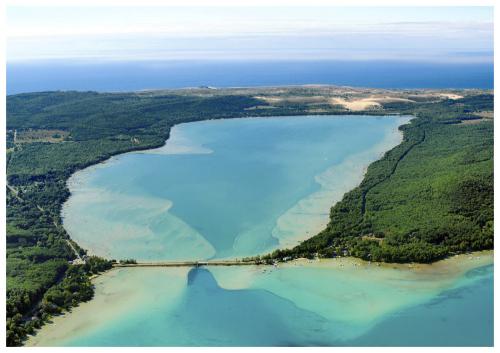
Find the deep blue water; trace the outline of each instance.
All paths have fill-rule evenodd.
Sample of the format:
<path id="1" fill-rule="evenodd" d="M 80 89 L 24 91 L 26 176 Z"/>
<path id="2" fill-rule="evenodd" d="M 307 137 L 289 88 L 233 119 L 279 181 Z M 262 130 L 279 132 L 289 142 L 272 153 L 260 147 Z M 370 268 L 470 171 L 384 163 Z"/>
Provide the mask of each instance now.
<path id="1" fill-rule="evenodd" d="M 312 84 L 326 84 L 389 88 L 493 88 L 493 63 L 435 63 L 388 61 L 311 61 L 229 61 L 114 62 L 101 63 L 83 62 L 51 61 L 7 63 L 7 94 L 27 92 L 57 90 L 131 91 L 135 90 L 202 86 L 203 85 L 221 87 Z"/>

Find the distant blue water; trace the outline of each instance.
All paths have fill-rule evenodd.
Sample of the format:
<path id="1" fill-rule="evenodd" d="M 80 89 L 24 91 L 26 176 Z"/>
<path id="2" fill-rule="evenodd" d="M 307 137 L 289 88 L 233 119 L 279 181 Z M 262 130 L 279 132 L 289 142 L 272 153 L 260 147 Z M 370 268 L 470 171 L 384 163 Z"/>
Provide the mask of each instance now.
<path id="1" fill-rule="evenodd" d="M 464 64 L 460 63 L 435 63 L 388 61 L 254 61 L 250 62 L 238 61 L 216 61 L 118 62 L 96 63 L 89 62 L 43 61 L 31 63 L 7 63 L 7 94 L 27 92 L 57 90 L 128 91 L 150 89 L 189 87 L 205 85 L 220 87 L 311 84 L 326 84 L 389 88 L 493 88 L 493 63 Z"/>

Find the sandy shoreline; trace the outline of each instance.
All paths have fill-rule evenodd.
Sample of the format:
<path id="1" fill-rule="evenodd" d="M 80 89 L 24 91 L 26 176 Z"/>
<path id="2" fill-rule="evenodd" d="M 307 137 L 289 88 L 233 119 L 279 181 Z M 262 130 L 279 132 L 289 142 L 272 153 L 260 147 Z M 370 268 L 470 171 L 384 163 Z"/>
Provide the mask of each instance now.
<path id="1" fill-rule="evenodd" d="M 162 299 L 174 302 L 180 297 L 187 284 L 187 275 L 189 268 L 179 268 L 170 268 L 167 272 L 160 268 L 141 269 L 133 268 L 115 268 L 93 278 L 92 282 L 95 286 L 95 294 L 92 300 L 82 303 L 70 311 L 52 318 L 51 322 L 46 324 L 33 335 L 28 336 L 25 346 L 33 346 L 62 345 L 67 337 L 83 334 L 97 330 L 108 320 L 118 319 L 127 313 L 129 309 L 146 300 L 152 302 L 157 299 L 150 289 L 162 281 L 169 284 L 169 297 L 162 297 Z"/>
<path id="2" fill-rule="evenodd" d="M 276 267 L 263 265 L 224 267 L 206 267 L 214 276 L 220 287 L 231 290 L 254 289 L 263 289 L 290 300 L 298 306 L 315 312 L 321 306 L 321 314 L 332 320 L 345 320 L 349 318 L 364 325 L 372 324 L 388 312 L 418 303 L 431 297 L 444 290 L 452 288 L 468 271 L 493 263 L 493 251 L 483 251 L 469 254 L 458 255 L 430 264 L 403 264 L 371 263 L 355 258 L 346 258 L 315 260 L 299 259 L 281 264 Z M 56 317 L 33 336 L 29 336 L 26 346 L 37 346 L 64 345 L 65 339 L 96 331 L 105 326 L 109 320 L 118 320 L 139 305 L 146 305 L 156 302 L 160 296 L 162 301 L 170 301 L 173 308 L 187 286 L 187 275 L 191 267 L 177 268 L 127 268 L 113 269 L 93 279 L 96 290 L 94 300 L 81 304 L 70 312 Z M 372 289 L 378 286 L 378 290 L 363 294 L 363 301 L 359 297 L 359 293 Z M 154 292 L 160 283 L 164 287 L 160 294 Z M 394 300 L 386 299 L 395 296 Z"/>
<path id="3" fill-rule="evenodd" d="M 280 284 L 288 290 L 293 289 L 293 279 L 287 276 L 287 271 L 302 268 L 318 272 L 319 276 L 335 274 L 346 281 L 362 282 L 377 279 L 391 283 L 399 281 L 404 285 L 398 290 L 405 290 L 420 281 L 428 287 L 428 296 L 441 290 L 452 287 L 455 280 L 464 275 L 467 271 L 493 263 L 493 250 L 455 256 L 430 264 L 401 264 L 371 263 L 355 258 L 343 258 L 314 260 L 300 259 L 280 264 L 276 268 L 268 266 L 250 266 L 226 268 L 208 267 L 221 287 L 227 289 L 264 289 L 291 300 L 299 306 L 314 312 L 314 305 L 310 306 L 304 298 L 311 301 L 315 295 L 325 301 L 325 291 L 320 288 L 313 290 L 310 296 L 301 297 L 272 286 L 267 278 L 269 273 L 283 273 Z M 114 269 L 92 279 L 96 289 L 94 300 L 81 304 L 70 312 L 54 318 L 52 323 L 47 324 L 26 342 L 27 346 L 63 345 L 65 338 L 98 330 L 108 320 L 115 320 L 139 303 L 145 300 L 155 300 L 153 291 L 148 289 L 148 285 L 153 285 L 159 276 L 166 276 L 172 287 L 172 295 L 168 300 L 175 302 L 187 285 L 186 280 L 190 268 L 157 269 Z M 306 222 L 309 231 L 298 239 L 297 235 L 280 239 L 280 248 L 293 246 L 295 242 L 316 234 L 316 230 L 325 226 L 325 217 L 317 217 Z M 390 305 L 382 306 L 383 296 L 375 296 L 374 300 L 381 305 L 379 312 L 371 313 L 374 317 L 390 310 Z M 337 307 L 333 307 L 324 314 L 329 318 L 338 319 Z M 282 220 L 281 226 L 296 230 L 295 223 Z M 395 303 L 401 307 L 418 301 L 410 297 L 407 302 Z M 318 197 L 310 197 L 311 205 L 304 205 L 305 200 L 301 200 L 303 206 L 318 209 L 311 204 Z M 361 305 L 358 314 L 362 320 L 365 308 Z M 112 159 L 89 168 L 113 162 Z M 161 149 L 165 146 L 144 151 L 142 153 Z M 200 146 L 199 153 L 209 153 Z M 387 150 L 379 151 L 379 159 Z M 364 178 L 365 168 L 357 185 Z M 396 146 L 402 141 L 402 133 L 400 141 L 388 149 Z M 327 210 L 333 205 L 330 199 Z M 320 177 L 326 177 L 328 173 Z M 341 198 L 332 202 L 338 202 Z"/>
<path id="4" fill-rule="evenodd" d="M 323 259 L 311 260 L 303 258 L 293 260 L 283 263 L 278 263 L 277 266 L 261 265 L 248 265 L 243 267 L 246 271 L 246 275 L 239 274 L 231 280 L 228 276 L 224 276 L 224 280 L 223 287 L 227 289 L 241 289 L 249 287 L 253 276 L 264 271 L 277 271 L 281 269 L 287 269 L 303 267 L 344 272 L 354 276 L 360 276 L 367 272 L 361 270 L 367 270 L 390 273 L 391 277 L 397 271 L 402 274 L 429 280 L 453 279 L 464 274 L 472 269 L 492 264 L 494 259 L 493 250 L 487 250 L 452 256 L 429 264 L 415 263 L 407 263 L 403 264 L 397 263 L 369 262 L 358 258 L 350 257 L 339 257 L 335 259 Z M 219 268 L 207 266 L 212 272 L 227 271 L 228 268 Z M 237 272 L 240 267 L 234 266 L 229 269 Z"/>
<path id="5" fill-rule="evenodd" d="M 80 216 L 77 221 L 68 222 L 68 209 L 73 205 L 84 204 L 88 198 L 92 198 L 92 194 L 96 194 L 100 197 L 106 196 L 114 202 L 130 205 L 141 205 L 141 213 L 145 218 L 167 213 L 169 218 L 184 229 L 176 233 L 189 234 L 183 244 L 190 240 L 197 244 L 198 251 L 191 260 L 211 258 L 216 252 L 204 236 L 167 210 L 172 207 L 172 201 L 165 199 L 132 199 L 121 202 L 124 196 L 103 190 L 81 187 L 90 176 L 95 169 L 104 168 L 117 162 L 120 157 L 129 154 L 204 154 L 214 152 L 204 146 L 199 145 L 182 134 L 176 137 L 177 126 L 191 123 L 182 123 L 172 127 L 168 138 L 163 146 L 145 150 L 133 151 L 113 156 L 107 160 L 74 173 L 67 182 L 71 195 L 61 207 L 61 218 L 64 226 L 72 238 L 82 245 L 91 254 L 108 258 L 126 258 L 131 257 L 141 260 L 151 260 L 144 253 L 128 254 L 113 253 L 113 236 L 121 236 L 125 233 L 134 234 L 126 240 L 131 241 L 135 239 L 143 243 L 155 244 L 155 237 L 144 229 L 131 224 L 121 225 L 120 229 L 115 231 L 113 223 L 99 222 L 99 226 L 105 229 L 109 242 L 82 236 L 76 230 L 86 228 L 88 222 L 95 222 L 92 218 L 86 219 Z M 399 120 L 387 130 L 385 138 L 369 150 L 351 156 L 339 164 L 335 164 L 316 176 L 315 181 L 320 186 L 318 190 L 300 200 L 293 206 L 278 217 L 271 232 L 271 237 L 277 239 L 278 245 L 262 251 L 267 253 L 279 248 L 290 248 L 315 235 L 325 228 L 329 221 L 329 210 L 336 203 L 342 199 L 343 195 L 361 183 L 369 165 L 382 157 L 389 150 L 400 144 L 404 135 L 397 127 L 408 123 L 414 116 L 399 116 Z M 246 253 L 240 250 L 254 234 L 250 231 L 248 235 L 243 232 L 236 237 L 233 244 L 233 254 L 238 257 L 257 255 L 257 253 Z M 151 254 L 159 260 L 158 254 L 165 248 L 172 248 L 173 242 L 160 242 L 155 245 Z M 180 259 L 167 253 L 165 259 L 182 260 L 188 254 L 182 253 Z M 250 117 L 244 119 L 270 119 L 274 117 Z M 221 119 L 213 121 L 219 123 L 227 119 Z M 126 208 L 113 211 L 125 212 Z M 343 115 L 331 115 L 332 119 Z M 141 244 L 135 244 L 139 249 Z"/>
<path id="6" fill-rule="evenodd" d="M 330 209 L 343 198 L 345 194 L 357 187 L 365 177 L 369 165 L 383 157 L 385 153 L 399 145 L 403 140 L 403 132 L 398 128 L 410 122 L 413 117 L 403 115 L 400 120 L 391 130 L 384 139 L 370 149 L 350 156 L 340 163 L 331 166 L 321 173 L 315 176 L 316 183 L 320 185 L 320 189 L 298 201 L 295 205 L 279 216 L 271 235 L 278 240 L 280 249 L 295 247 L 303 241 L 317 234 L 327 227 L 330 220 L 329 213 Z"/>
<path id="7" fill-rule="evenodd" d="M 468 285 L 474 282 L 476 277 L 466 275 L 471 270 L 493 264 L 493 250 L 456 256 L 430 264 L 376 264 L 353 258 L 328 259 L 316 261 L 302 259 L 278 265 L 277 268 L 267 267 L 219 269 L 214 268 L 210 269 L 220 287 L 231 290 L 243 290 L 247 289 L 264 290 L 291 301 L 299 308 L 312 312 L 345 329 L 340 329 L 336 334 L 338 340 L 348 340 L 363 334 L 380 322 L 396 312 L 428 302 L 448 290 Z"/>

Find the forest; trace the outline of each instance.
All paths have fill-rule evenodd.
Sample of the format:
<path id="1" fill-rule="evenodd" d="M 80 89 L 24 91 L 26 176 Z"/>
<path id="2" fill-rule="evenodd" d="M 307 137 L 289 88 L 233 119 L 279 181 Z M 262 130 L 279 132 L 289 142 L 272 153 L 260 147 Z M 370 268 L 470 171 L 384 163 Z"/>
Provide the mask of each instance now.
<path id="1" fill-rule="evenodd" d="M 61 224 L 60 212 L 62 205 L 69 195 L 65 182 L 73 172 L 105 160 L 113 155 L 129 151 L 158 147 L 164 144 L 169 135 L 170 127 L 178 123 L 213 118 L 223 118 L 250 115 L 243 109 L 257 104 L 254 98 L 237 96 L 206 98 L 201 97 L 171 96 L 152 97 L 133 94 L 101 94 L 90 92 L 44 92 L 9 96 L 7 100 L 7 335 L 7 345 L 12 346 L 21 345 L 25 337 L 53 315 L 92 298 L 93 290 L 89 279 L 91 275 L 110 268 L 112 264 L 110 260 L 86 256 L 86 252 L 73 242 Z M 67 132 L 67 137 L 60 143 L 40 141 L 29 143 L 20 143 L 15 140 L 16 133 L 32 129 L 40 131 L 59 130 Z M 78 255 L 85 257 L 85 264 L 75 264 Z M 77 253 L 69 246 L 70 241 Z"/>
<path id="2" fill-rule="evenodd" d="M 50 92 L 20 94 L 7 97 L 7 342 L 10 346 L 22 345 L 26 336 L 52 317 L 93 297 L 93 288 L 89 278 L 112 267 L 112 260 L 90 256 L 71 239 L 61 224 L 60 207 L 70 195 L 65 182 L 75 171 L 103 161 L 116 154 L 162 146 L 169 135 L 170 128 L 177 123 L 211 119 L 310 114 L 310 107 L 307 103 L 282 104 L 271 107 L 268 102 L 243 92 L 218 94 L 177 93 L 171 91 L 162 94 L 142 93 Z M 361 185 L 345 195 L 342 201 L 333 206 L 330 213 L 331 220 L 326 229 L 292 249 L 282 249 L 260 257 L 265 261 L 280 261 L 284 258 L 354 256 L 373 261 L 398 262 L 431 262 L 456 253 L 493 248 L 493 121 L 475 114 L 493 110 L 493 94 L 477 92 L 455 100 L 447 99 L 383 104 L 382 109 L 366 111 L 362 114 L 411 114 L 416 118 L 401 128 L 404 134 L 403 142 L 369 167 Z M 336 106 L 324 105 L 320 114 L 353 114 Z M 29 132 L 30 140 L 17 138 L 24 132 Z"/>
<path id="3" fill-rule="evenodd" d="M 345 195 L 342 201 L 333 206 L 330 212 L 330 221 L 326 229 L 292 249 L 280 249 L 262 258 L 266 260 L 279 260 L 284 258 L 353 256 L 370 261 L 401 263 L 415 262 L 424 263 L 432 262 L 454 254 L 493 248 L 493 121 L 481 118 L 473 113 L 485 110 L 493 111 L 493 95 L 479 95 L 453 101 L 424 104 L 400 111 L 417 116 L 410 123 L 399 128 L 405 133 L 403 142 L 370 165 L 363 181 L 359 186 Z"/>

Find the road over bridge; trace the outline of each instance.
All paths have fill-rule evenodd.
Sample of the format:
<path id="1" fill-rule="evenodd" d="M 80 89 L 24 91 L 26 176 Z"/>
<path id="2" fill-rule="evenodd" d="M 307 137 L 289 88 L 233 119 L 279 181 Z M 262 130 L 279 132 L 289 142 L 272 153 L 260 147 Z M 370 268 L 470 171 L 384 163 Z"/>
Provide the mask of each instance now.
<path id="1" fill-rule="evenodd" d="M 113 267 L 188 267 L 211 266 L 235 266 L 256 265 L 263 264 L 262 262 L 252 261 L 230 260 L 208 260 L 206 261 L 168 261 L 148 262 L 126 263 L 117 263 L 113 264 Z"/>

